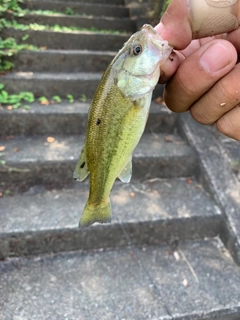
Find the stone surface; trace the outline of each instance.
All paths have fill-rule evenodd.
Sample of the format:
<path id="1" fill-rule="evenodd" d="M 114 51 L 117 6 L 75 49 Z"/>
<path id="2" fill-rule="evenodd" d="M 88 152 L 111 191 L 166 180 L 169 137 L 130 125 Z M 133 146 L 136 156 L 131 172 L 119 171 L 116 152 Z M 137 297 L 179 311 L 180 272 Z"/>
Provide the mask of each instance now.
<path id="1" fill-rule="evenodd" d="M 92 3 L 105 4 L 120 5 L 124 5 L 126 1 L 124 0 L 88 0 L 88 3 Z M 77 3 L 80 1 L 76 0 L 64 0 L 64 2 L 70 2 L 75 3 L 73 2 Z M 59 2 L 59 0 L 51 0 L 51 2 Z M 44 0 L 38 0 L 41 1 L 46 1 Z"/>
<path id="2" fill-rule="evenodd" d="M 55 94 L 65 99 L 67 94 L 71 94 L 76 98 L 80 98 L 83 93 L 88 97 L 92 97 L 97 87 L 102 76 L 102 73 L 56 73 L 18 72 L 11 72 L 1 78 L 1 82 L 5 85 L 5 89 L 10 93 L 16 93 L 29 91 L 33 93 L 36 97 L 45 96 L 51 99 Z"/>
<path id="3" fill-rule="evenodd" d="M 0 165 L 2 181 L 20 182 L 25 180 L 25 183 L 48 183 L 60 180 L 72 180 L 72 175 L 82 147 L 84 143 L 84 136 L 68 135 L 70 136 L 54 136 L 55 141 L 51 143 L 47 142 L 47 136 L 31 137 L 17 137 L 8 141 L 2 141 L 1 144 L 6 147 L 1 159 L 6 161 L 6 165 Z M 190 176 L 196 173 L 198 169 L 197 165 L 195 152 L 177 135 L 168 135 L 167 141 L 164 134 L 144 134 L 134 152 L 133 157 L 133 179 L 139 178 L 143 180 L 153 177 L 169 177 Z"/>
<path id="4" fill-rule="evenodd" d="M 170 247 L 132 247 L 124 249 L 91 252 L 87 254 L 79 253 L 73 253 L 45 256 L 32 259 L 14 259 L 0 263 L 0 292 L 1 316 L 2 320 L 19 319 L 39 320 L 44 319 L 78 319 L 116 319 L 197 320 L 201 319 L 236 320 L 240 318 L 240 292 L 239 288 L 240 278 L 240 269 L 234 263 L 229 254 L 224 248 L 220 240 L 210 240 L 181 243 L 177 252 L 173 255 Z"/>
<path id="5" fill-rule="evenodd" d="M 80 2 L 68 2 L 66 5 L 65 1 L 58 1 L 57 6 L 57 11 L 65 13 L 67 8 L 72 9 L 75 14 L 81 14 L 99 16 L 122 17 L 129 17 L 129 9 L 125 6 L 113 4 L 113 5 L 109 4 Z M 47 0 L 43 1 L 30 0 L 25 0 L 21 7 L 33 10 L 56 10 L 56 3 Z"/>
<path id="6" fill-rule="evenodd" d="M 64 32 L 42 31 L 24 30 L 26 31 L 17 30 L 10 28 L 1 30 L 2 39 L 9 37 L 14 37 L 18 43 L 22 43 L 22 37 L 28 34 L 27 43 L 40 47 L 46 47 L 49 49 L 74 50 L 95 50 L 100 51 L 104 50 L 111 51 L 118 51 L 128 39 L 130 36 L 130 34 L 121 34 L 117 35 L 113 34 L 105 34 L 94 32 L 76 32 L 78 31 L 70 32 Z"/>
<path id="7" fill-rule="evenodd" d="M 27 14 L 22 17 L 14 17 L 19 23 L 26 24 L 35 23 L 53 26 L 57 24 L 62 26 L 84 28 L 90 28 L 88 29 L 95 28 L 101 30 L 116 30 L 120 32 L 129 32 L 133 33 L 136 29 L 135 21 L 128 18 L 120 18 L 114 17 L 116 18 L 106 17 L 92 17 L 92 15 L 88 17 L 86 16 L 72 16 L 66 15 L 66 16 L 54 14 L 54 15 Z"/>
<path id="8" fill-rule="evenodd" d="M 127 244 L 122 228 L 122 225 L 130 236 L 133 243 L 138 244 L 154 244 L 171 243 L 175 240 L 182 240 L 217 236 L 222 223 L 222 216 L 220 210 L 193 177 L 189 179 L 182 178 L 162 179 L 157 178 L 140 183 L 134 182 L 125 185 L 119 181 L 115 183 L 111 196 L 113 217 L 111 224 L 102 225 L 98 224 L 83 230 L 77 228 L 80 216 L 86 203 L 89 189 L 88 183 L 76 183 L 70 188 L 48 191 L 40 186 L 33 187 L 24 194 L 12 197 L 6 197 L 0 198 L 1 213 L 0 218 L 0 256 L 34 254 L 72 250 L 122 246 Z"/>
<path id="9" fill-rule="evenodd" d="M 6 90 L 11 94 L 18 94 L 21 92 L 31 92 L 37 97 L 44 96 L 50 99 L 54 96 L 57 95 L 64 99 L 69 94 L 73 95 L 75 99 L 79 99 L 84 94 L 88 99 L 92 99 L 93 96 L 99 84 L 103 74 L 103 72 L 91 73 L 84 72 L 68 73 L 64 72 L 60 73 L 44 72 L 20 72 L 12 72 L 5 75 L 1 77 L 1 81 L 4 85 Z M 157 85 L 153 93 L 153 98 L 157 98 L 157 97 L 162 95 L 163 89 L 163 85 Z"/>
<path id="10" fill-rule="evenodd" d="M 239 181 L 233 172 L 228 159 L 226 150 L 223 147 L 221 143 L 217 140 L 212 132 L 196 122 L 188 115 L 182 118 L 182 126 L 188 140 L 191 145 L 194 145 L 198 156 L 200 166 L 201 176 L 203 183 L 212 195 L 222 209 L 226 216 L 227 223 L 223 228 L 221 235 L 224 242 L 239 264 L 240 264 L 240 221 L 239 217 L 240 207 L 240 183 Z"/>
<path id="11" fill-rule="evenodd" d="M 217 134 L 217 136 L 215 132 L 215 135 L 217 139 L 221 144 L 225 150 L 225 155 L 229 163 L 229 164 L 233 171 L 236 175 L 239 181 L 240 181 L 240 145 L 239 141 L 234 140 L 225 136 L 221 134 Z"/>
<path id="12" fill-rule="evenodd" d="M 48 106 L 38 104 L 40 103 L 26 104 L 30 106 L 29 111 L 23 108 L 15 109 L 10 111 L 6 108 L 0 109 L 0 136 L 19 135 L 36 135 L 59 134 L 85 134 L 88 110 L 90 102 L 82 103 L 77 101 L 72 104 L 64 101 L 59 104 L 51 104 Z M 167 139 L 169 133 L 175 132 L 178 115 L 171 112 L 164 106 L 153 102 L 151 105 L 149 117 L 146 126 L 145 132 L 154 133 L 164 132 L 166 135 L 165 139 Z"/>
<path id="13" fill-rule="evenodd" d="M 34 51 L 20 51 L 17 55 L 12 57 L 11 60 L 14 64 L 14 71 L 20 71 L 27 72 L 30 70 L 33 72 L 101 72 L 105 71 L 111 61 L 117 52 L 105 51 L 75 50 L 50 50 L 46 50 Z"/>

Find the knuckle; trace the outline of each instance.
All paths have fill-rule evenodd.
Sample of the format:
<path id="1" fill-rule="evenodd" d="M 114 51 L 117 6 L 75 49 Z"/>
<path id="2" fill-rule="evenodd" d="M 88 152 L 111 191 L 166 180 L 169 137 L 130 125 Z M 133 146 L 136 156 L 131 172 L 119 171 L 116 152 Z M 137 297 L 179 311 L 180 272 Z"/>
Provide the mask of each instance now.
<path id="1" fill-rule="evenodd" d="M 223 79 L 219 81 L 218 86 L 219 96 L 221 96 L 228 99 L 228 100 L 232 99 L 230 100 L 238 99 L 239 97 L 240 92 L 238 90 L 238 85 L 233 83 L 232 81 L 230 86 L 229 83 L 228 79 L 224 79 L 223 77 Z"/>
<path id="2" fill-rule="evenodd" d="M 225 115 L 216 122 L 216 125 L 218 129 L 222 134 L 238 141 L 240 141 L 240 126 L 236 126 L 231 120 L 226 113 Z"/>
<path id="3" fill-rule="evenodd" d="M 218 81 L 217 86 L 218 91 L 219 95 L 230 100 L 234 102 L 238 102 L 240 98 L 239 82 L 240 78 L 239 74 L 240 70 L 240 64 L 237 64 L 227 75 Z"/>
<path id="4" fill-rule="evenodd" d="M 205 109 L 197 106 L 198 105 L 194 105 L 190 108 L 190 112 L 192 116 L 194 119 L 195 120 L 200 123 L 206 125 L 214 123 L 215 121 L 212 120 L 205 111 Z"/>

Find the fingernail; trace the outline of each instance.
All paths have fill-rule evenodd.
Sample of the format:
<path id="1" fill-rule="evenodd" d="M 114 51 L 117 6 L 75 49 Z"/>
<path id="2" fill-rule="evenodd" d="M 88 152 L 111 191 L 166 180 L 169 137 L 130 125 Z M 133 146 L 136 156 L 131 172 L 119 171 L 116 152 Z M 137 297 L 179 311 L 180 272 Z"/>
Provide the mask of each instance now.
<path id="1" fill-rule="evenodd" d="M 154 29 L 156 30 L 159 35 L 161 35 L 162 32 L 164 28 L 164 26 L 162 22 L 161 22 L 157 25 L 156 25 Z"/>
<path id="2" fill-rule="evenodd" d="M 231 62 L 230 52 L 228 48 L 224 45 L 219 43 L 218 44 L 214 44 L 210 45 L 202 55 L 200 59 L 200 63 L 206 72 L 216 72 L 222 69 L 226 66 Z"/>

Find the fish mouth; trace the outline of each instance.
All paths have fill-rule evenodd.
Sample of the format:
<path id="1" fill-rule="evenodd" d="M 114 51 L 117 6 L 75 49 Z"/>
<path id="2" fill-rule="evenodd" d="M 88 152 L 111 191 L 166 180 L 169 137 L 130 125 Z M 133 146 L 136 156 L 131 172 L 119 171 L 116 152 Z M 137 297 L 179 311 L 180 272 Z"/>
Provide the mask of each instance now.
<path id="1" fill-rule="evenodd" d="M 172 53 L 173 47 L 171 47 L 168 43 L 168 41 L 161 39 L 158 40 L 150 38 L 150 41 L 158 50 L 163 51 L 169 52 L 170 55 L 171 51 Z"/>
<path id="2" fill-rule="evenodd" d="M 156 31 L 152 26 L 148 24 L 144 24 L 141 30 L 147 33 L 147 37 L 148 39 L 155 48 L 161 52 L 163 52 L 168 56 L 172 52 L 173 48 L 168 43 L 168 41 L 163 39 Z"/>
<path id="3" fill-rule="evenodd" d="M 148 46 L 152 47 L 151 48 L 150 50 L 153 52 L 155 52 L 155 55 L 158 56 L 159 60 L 159 65 L 162 65 L 173 51 L 173 47 L 169 45 L 167 41 L 165 40 L 158 39 L 154 38 L 149 38 Z"/>

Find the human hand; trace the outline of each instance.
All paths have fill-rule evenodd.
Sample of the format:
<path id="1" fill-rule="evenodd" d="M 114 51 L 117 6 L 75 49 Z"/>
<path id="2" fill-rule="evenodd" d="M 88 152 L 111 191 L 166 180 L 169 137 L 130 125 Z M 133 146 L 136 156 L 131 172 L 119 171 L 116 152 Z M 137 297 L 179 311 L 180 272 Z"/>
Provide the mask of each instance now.
<path id="1" fill-rule="evenodd" d="M 211 124 L 215 122 L 220 132 L 236 140 L 240 140 L 240 64 L 236 64 L 240 47 L 240 27 L 239 29 L 240 13 L 239 0 L 224 0 L 220 1 L 210 0 L 173 0 L 163 16 L 159 25 L 155 28 L 159 34 L 171 44 L 176 50 L 172 61 L 168 60 L 162 68 L 162 74 L 160 82 L 164 83 L 167 82 L 164 93 L 164 99 L 168 107 L 175 112 L 183 112 L 189 110 L 195 120 L 203 124 Z M 205 3 L 212 3 L 216 4 L 227 3 L 232 5 L 219 8 L 217 7 L 206 6 Z M 191 40 L 198 38 L 218 33 L 222 31 L 222 34 L 212 37 L 205 38 L 198 40 Z M 194 6 L 198 5 L 203 9 L 205 5 L 205 10 L 197 12 Z"/>

